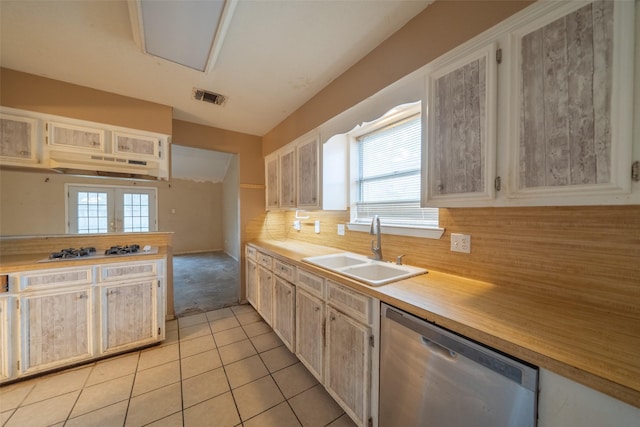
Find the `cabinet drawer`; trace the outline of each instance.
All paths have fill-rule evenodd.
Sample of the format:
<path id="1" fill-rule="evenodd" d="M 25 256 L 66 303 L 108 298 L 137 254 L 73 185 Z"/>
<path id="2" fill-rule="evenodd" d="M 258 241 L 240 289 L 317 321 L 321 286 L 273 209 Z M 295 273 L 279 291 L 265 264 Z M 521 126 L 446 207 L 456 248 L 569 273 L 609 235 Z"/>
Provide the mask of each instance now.
<path id="1" fill-rule="evenodd" d="M 343 311 L 350 316 L 361 321 L 366 324 L 370 324 L 372 320 L 371 317 L 373 300 L 369 297 L 351 290 L 333 281 L 327 280 L 327 302 L 331 305 Z"/>
<path id="2" fill-rule="evenodd" d="M 312 293 L 322 298 L 324 298 L 325 279 L 321 277 L 298 268 L 296 272 L 296 284 L 307 290 Z"/>
<path id="3" fill-rule="evenodd" d="M 247 258 L 255 260 L 257 256 L 257 251 L 254 247 L 246 246 L 245 249 L 245 254 Z"/>
<path id="4" fill-rule="evenodd" d="M 273 271 L 279 276 L 291 282 L 295 281 L 294 280 L 295 272 L 295 268 L 294 266 L 276 259 L 273 262 Z"/>
<path id="5" fill-rule="evenodd" d="M 272 269 L 273 261 L 272 257 L 263 253 L 259 252 L 257 252 L 257 258 L 256 258 L 258 263 L 271 270 Z"/>
<path id="6" fill-rule="evenodd" d="M 99 268 L 100 270 L 99 282 L 104 282 L 126 280 L 131 278 L 152 277 L 158 277 L 158 261 L 150 261 L 148 262 L 138 262 L 122 264 L 101 265 Z"/>
<path id="7" fill-rule="evenodd" d="M 92 267 L 82 267 L 84 268 L 56 269 L 28 272 L 20 275 L 20 291 L 31 291 L 47 289 L 64 286 L 92 285 L 93 281 L 93 271 Z"/>

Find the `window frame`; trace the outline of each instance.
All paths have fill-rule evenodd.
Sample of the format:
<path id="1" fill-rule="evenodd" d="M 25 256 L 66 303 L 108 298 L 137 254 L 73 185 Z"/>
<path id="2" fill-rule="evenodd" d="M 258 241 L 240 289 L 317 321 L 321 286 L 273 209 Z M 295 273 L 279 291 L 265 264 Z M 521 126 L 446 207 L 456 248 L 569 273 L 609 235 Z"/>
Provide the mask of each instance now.
<path id="1" fill-rule="evenodd" d="M 370 232 L 370 223 L 357 219 L 358 186 L 360 180 L 359 171 L 358 138 L 366 135 L 420 113 L 421 128 L 424 129 L 426 121 L 426 116 L 421 106 L 421 101 L 400 105 L 391 109 L 380 118 L 355 127 L 352 131 L 347 133 L 349 144 L 349 199 L 350 221 L 346 227 L 351 231 Z M 381 223 L 381 233 L 388 234 L 438 239 L 444 234 L 444 228 L 411 223 L 403 224 L 383 221 Z M 421 131 L 421 150 L 423 145 L 424 131 Z M 421 161 L 421 170 L 423 166 Z"/>
<path id="2" fill-rule="evenodd" d="M 157 232 L 159 228 L 158 223 L 158 189 L 154 187 L 110 185 L 102 185 L 75 183 L 65 183 L 65 230 L 66 234 L 83 235 L 121 233 L 142 233 L 146 231 L 124 231 L 124 194 L 147 194 L 152 198 L 149 202 L 149 232 Z M 77 209 L 77 195 L 80 192 L 104 192 L 108 192 L 108 218 L 107 233 L 102 233 L 98 232 L 94 233 L 78 233 L 77 228 L 78 219 L 77 213 L 73 214 L 72 209 Z M 109 223 L 111 218 L 116 225 L 115 231 Z M 70 225 L 75 224 L 75 229 Z M 74 193 L 76 197 L 72 197 Z"/>

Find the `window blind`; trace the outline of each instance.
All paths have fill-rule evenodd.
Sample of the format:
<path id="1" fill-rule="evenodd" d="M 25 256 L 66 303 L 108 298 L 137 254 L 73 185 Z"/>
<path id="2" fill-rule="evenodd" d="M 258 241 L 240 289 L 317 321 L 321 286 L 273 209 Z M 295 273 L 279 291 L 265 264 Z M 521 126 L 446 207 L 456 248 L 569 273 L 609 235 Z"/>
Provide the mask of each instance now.
<path id="1" fill-rule="evenodd" d="M 420 207 L 421 167 L 421 118 L 419 113 L 357 138 L 359 172 L 357 182 L 356 223 L 370 223 L 373 216 L 377 214 L 385 224 L 394 225 L 438 227 L 438 209 Z"/>

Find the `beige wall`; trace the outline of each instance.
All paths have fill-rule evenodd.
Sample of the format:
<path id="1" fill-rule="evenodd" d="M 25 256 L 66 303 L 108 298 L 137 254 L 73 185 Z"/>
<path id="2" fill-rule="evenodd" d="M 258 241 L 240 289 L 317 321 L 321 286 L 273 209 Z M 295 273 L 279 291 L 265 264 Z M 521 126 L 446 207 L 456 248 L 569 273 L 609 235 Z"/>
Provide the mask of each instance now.
<path id="1" fill-rule="evenodd" d="M 492 1 L 474 0 L 470 1 L 448 0 L 440 0 L 435 2 L 380 45 L 264 136 L 263 141 L 264 155 L 268 154 L 374 94 L 389 85 L 423 66 L 444 53 L 503 20 L 533 2 L 527 1 Z"/>
<path id="2" fill-rule="evenodd" d="M 15 108 L 119 126 L 161 133 L 169 135 L 172 133 L 172 107 L 119 95 L 16 71 L 0 67 L 0 105 Z"/>
<path id="3" fill-rule="evenodd" d="M 173 239 L 173 253 L 198 252 L 223 249 L 222 223 L 222 183 L 201 183 L 185 180 L 173 180 L 171 184 L 164 182 L 136 181 L 96 178 L 88 178 L 57 174 L 38 173 L 18 171 L 0 171 L 0 236 L 65 234 L 65 184 L 111 185 L 153 187 L 158 189 L 158 217 L 159 231 L 171 231 L 175 233 Z M 175 208 L 175 214 L 170 212 Z"/>
<path id="4" fill-rule="evenodd" d="M 239 172 L 239 160 L 236 154 L 231 159 L 223 182 L 222 197 L 222 230 L 224 251 L 233 258 L 239 261 L 241 258 L 241 236 L 240 227 Z"/>

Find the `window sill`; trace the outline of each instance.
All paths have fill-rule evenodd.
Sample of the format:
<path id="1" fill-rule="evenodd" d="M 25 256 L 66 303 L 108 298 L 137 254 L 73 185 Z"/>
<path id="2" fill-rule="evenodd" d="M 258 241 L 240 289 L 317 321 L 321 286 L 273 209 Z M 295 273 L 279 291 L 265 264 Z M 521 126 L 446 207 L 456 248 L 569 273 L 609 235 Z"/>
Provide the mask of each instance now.
<path id="1" fill-rule="evenodd" d="M 382 224 L 381 228 L 382 234 L 397 235 L 414 237 L 436 239 L 440 239 L 446 229 L 442 228 L 412 227 L 408 226 L 386 225 Z M 347 227 L 349 231 L 365 232 L 369 233 L 370 229 L 370 224 L 348 223 Z"/>

